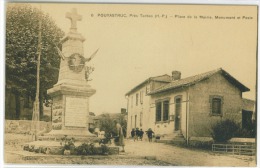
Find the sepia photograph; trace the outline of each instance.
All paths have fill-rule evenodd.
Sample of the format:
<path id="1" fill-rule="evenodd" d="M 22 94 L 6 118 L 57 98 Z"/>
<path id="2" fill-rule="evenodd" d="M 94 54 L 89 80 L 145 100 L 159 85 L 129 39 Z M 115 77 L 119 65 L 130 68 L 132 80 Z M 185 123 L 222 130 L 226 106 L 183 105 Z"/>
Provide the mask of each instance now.
<path id="1" fill-rule="evenodd" d="M 110 3 L 36 2 L 32 3 L 7 1 L 5 5 L 4 78 L 3 157 L 5 166 L 18 165 L 31 167 L 46 166 L 159 166 L 257 167 L 257 93 L 258 5 L 252 4 L 194 4 Z"/>

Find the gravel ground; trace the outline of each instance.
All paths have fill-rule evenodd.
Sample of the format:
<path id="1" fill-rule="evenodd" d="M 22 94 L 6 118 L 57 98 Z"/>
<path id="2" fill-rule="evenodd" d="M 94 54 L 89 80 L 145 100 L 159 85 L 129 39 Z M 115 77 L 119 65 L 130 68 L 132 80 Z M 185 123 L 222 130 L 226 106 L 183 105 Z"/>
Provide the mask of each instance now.
<path id="1" fill-rule="evenodd" d="M 141 141 L 133 141 L 131 140 L 127 142 L 126 151 L 129 151 L 129 154 L 140 156 L 147 155 L 156 156 L 157 159 L 163 161 L 173 164 L 181 166 L 217 166 L 215 167 L 222 166 L 231 167 L 235 166 L 242 167 L 255 166 L 255 156 L 244 156 L 219 154 L 209 151 L 196 149 L 192 149 L 165 144 L 159 143 L 152 143 Z"/>
<path id="2" fill-rule="evenodd" d="M 77 164 L 100 165 L 141 165 L 152 166 L 150 165 L 159 166 L 223 166 L 227 166 L 231 167 L 235 166 L 242 167 L 255 166 L 255 157 L 249 156 L 242 156 L 217 154 L 210 151 L 201 150 L 195 149 L 191 149 L 170 145 L 159 143 L 150 143 L 146 141 L 140 141 L 126 140 L 125 153 L 120 153 L 120 156 L 116 155 L 105 157 L 97 157 L 99 156 L 92 157 L 82 156 L 84 157 L 76 156 L 78 157 L 64 156 L 57 156 L 53 157 L 47 156 L 26 159 L 19 155 L 13 154 L 9 152 L 17 153 L 22 152 L 22 144 L 30 141 L 30 137 L 28 135 L 16 134 L 5 134 L 5 147 L 4 145 L 5 153 L 5 163 L 24 164 Z M 30 153 L 30 154 L 35 156 L 38 154 Z M 143 158 L 147 156 L 148 159 Z"/>
<path id="3" fill-rule="evenodd" d="M 171 166 L 172 164 L 167 163 L 163 161 L 154 160 L 140 159 L 136 159 L 124 157 L 114 157 L 116 156 L 110 157 L 102 158 L 94 157 L 68 157 L 64 156 L 46 157 L 40 157 L 28 159 L 23 159 L 21 156 L 17 155 L 10 154 L 6 154 L 6 163 L 19 164 L 50 164 L 54 165 L 59 164 L 77 164 L 98 165 L 132 165 L 149 166 L 153 166 L 151 165 L 158 166 Z"/>

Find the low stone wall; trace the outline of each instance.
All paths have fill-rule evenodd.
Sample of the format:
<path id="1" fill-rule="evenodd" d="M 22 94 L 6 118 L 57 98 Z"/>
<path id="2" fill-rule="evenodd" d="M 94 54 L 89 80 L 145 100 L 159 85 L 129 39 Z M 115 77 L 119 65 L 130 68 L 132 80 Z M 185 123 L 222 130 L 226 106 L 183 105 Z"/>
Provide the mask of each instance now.
<path id="1" fill-rule="evenodd" d="M 28 134 L 30 133 L 32 121 L 30 120 L 5 120 L 5 133 L 11 133 L 24 134 Z M 51 122 L 48 122 L 40 121 L 40 131 L 42 131 L 46 132 L 50 131 L 51 127 Z"/>
<path id="2" fill-rule="evenodd" d="M 229 143 L 238 144 L 255 144 L 256 143 L 256 139 L 254 138 L 232 138 L 229 142 Z"/>

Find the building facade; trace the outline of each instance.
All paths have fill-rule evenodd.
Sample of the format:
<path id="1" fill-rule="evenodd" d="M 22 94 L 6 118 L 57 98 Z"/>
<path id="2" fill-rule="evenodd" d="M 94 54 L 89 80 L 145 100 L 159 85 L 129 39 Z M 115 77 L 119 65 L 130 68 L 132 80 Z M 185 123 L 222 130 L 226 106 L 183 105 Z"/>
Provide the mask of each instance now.
<path id="1" fill-rule="evenodd" d="M 232 119 L 242 124 L 242 118 L 243 102 L 242 93 L 250 90 L 224 70 L 220 68 L 212 71 L 182 79 L 181 78 L 181 73 L 173 70 L 171 79 L 151 89 L 143 95 L 143 104 L 139 106 L 137 104 L 140 98 L 139 94 L 153 82 L 147 82 L 140 86 L 133 89 L 126 94 L 128 98 L 128 136 L 130 134 L 131 129 L 138 127 L 144 130 L 151 128 L 157 135 L 170 137 L 183 136 L 187 141 L 192 137 L 210 137 L 210 131 L 213 124 L 222 119 Z M 154 82 L 157 83 L 156 79 Z"/>
<path id="2" fill-rule="evenodd" d="M 148 95 L 151 91 L 155 90 L 160 87 L 171 82 L 171 76 L 165 74 L 165 75 L 154 77 L 149 78 L 137 86 L 135 87 L 127 93 L 126 92 L 127 100 L 127 109 L 128 113 L 127 124 L 127 132 L 129 136 L 131 131 L 134 128 L 143 128 L 141 129 L 146 130 L 149 128 L 153 128 L 154 124 L 154 115 L 152 115 L 152 112 L 150 107 L 152 102 L 151 101 L 151 97 L 152 96 Z"/>

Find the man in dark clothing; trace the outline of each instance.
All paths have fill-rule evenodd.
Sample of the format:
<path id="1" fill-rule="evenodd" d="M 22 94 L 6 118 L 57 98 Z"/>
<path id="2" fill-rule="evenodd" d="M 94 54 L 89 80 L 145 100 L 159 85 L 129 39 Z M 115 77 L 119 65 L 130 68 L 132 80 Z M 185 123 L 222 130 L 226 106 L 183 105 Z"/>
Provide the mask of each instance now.
<path id="1" fill-rule="evenodd" d="M 148 135 L 149 142 L 152 142 L 152 137 L 154 133 L 150 127 L 147 132 L 146 130 L 147 137 Z"/>
<path id="2" fill-rule="evenodd" d="M 139 128 L 136 128 L 135 133 L 135 140 L 137 140 L 138 142 L 139 132 Z"/>
<path id="3" fill-rule="evenodd" d="M 131 134 L 132 139 L 136 140 L 134 139 L 135 137 L 135 131 L 136 130 L 132 129 Z"/>
<path id="4" fill-rule="evenodd" d="M 142 142 L 143 135 L 144 133 L 142 129 L 140 129 L 139 133 L 139 137 L 141 140 Z"/>

